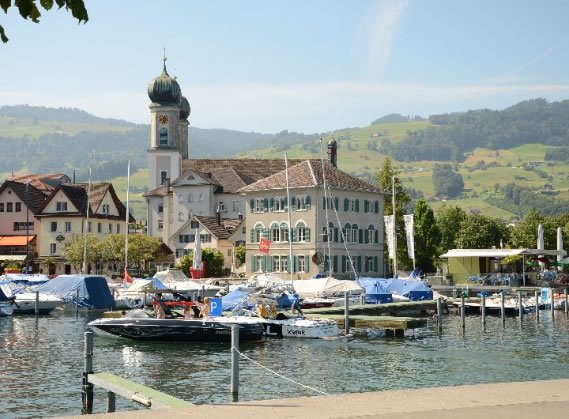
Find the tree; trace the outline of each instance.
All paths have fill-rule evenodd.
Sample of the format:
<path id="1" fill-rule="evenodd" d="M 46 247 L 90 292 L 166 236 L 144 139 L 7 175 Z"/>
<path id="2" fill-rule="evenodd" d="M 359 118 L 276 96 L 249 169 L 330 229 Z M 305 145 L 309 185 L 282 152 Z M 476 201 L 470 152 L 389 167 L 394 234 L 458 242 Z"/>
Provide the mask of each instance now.
<path id="1" fill-rule="evenodd" d="M 450 164 L 444 163 L 446 164 L 435 164 L 432 179 L 436 195 L 454 197 L 458 196 L 464 190 L 464 183 L 462 177 L 459 173 L 455 172 Z"/>
<path id="2" fill-rule="evenodd" d="M 485 249 L 499 246 L 501 241 L 505 244 L 509 238 L 509 231 L 507 226 L 504 221 L 478 214 L 469 214 L 461 224 L 456 239 L 457 248 L 470 249 Z"/>
<path id="3" fill-rule="evenodd" d="M 147 262 L 153 259 L 160 248 L 160 243 L 158 238 L 148 236 L 144 234 L 131 234 L 129 237 L 129 260 L 133 260 L 140 271 L 145 271 Z"/>
<path id="4" fill-rule="evenodd" d="M 202 251 L 202 260 L 205 265 L 205 270 L 204 277 L 217 277 L 223 275 L 224 261 L 223 254 L 219 250 L 212 248 L 204 248 Z M 193 264 L 193 254 L 189 254 L 180 258 L 179 262 L 177 263 L 176 268 L 180 269 L 186 274 L 188 274 L 190 268 Z"/>
<path id="5" fill-rule="evenodd" d="M 81 271 L 83 262 L 90 264 L 94 264 L 101 260 L 100 241 L 94 236 L 89 235 L 85 237 L 74 233 L 64 246 L 63 255 L 66 261 L 74 266 L 75 271 Z M 86 245 L 86 258 L 84 261 L 84 254 L 85 243 Z"/>
<path id="6" fill-rule="evenodd" d="M 190 276 L 190 272 L 189 270 L 191 266 L 192 268 L 193 262 L 193 254 L 188 254 L 183 256 L 179 259 L 179 260 L 176 265 L 176 269 L 178 269 L 183 272 L 186 276 Z"/>
<path id="7" fill-rule="evenodd" d="M 51 10 L 55 2 L 59 9 L 65 7 L 65 10 L 71 12 L 73 17 L 78 19 L 79 23 L 88 21 L 88 13 L 84 4 L 84 0 L 40 0 L 39 3 L 41 7 L 47 11 Z M 27 20 L 29 17 L 33 23 L 39 23 L 39 19 L 41 15 L 40 11 L 36 4 L 36 0 L 16 0 L 13 5 L 18 8 L 20 16 Z M 13 6 L 11 0 L 0 0 L 0 6 L 7 15 L 9 8 Z M 0 39 L 3 43 L 7 43 L 9 39 L 6 36 L 4 28 L 0 24 Z"/>
<path id="8" fill-rule="evenodd" d="M 392 196 L 392 178 L 395 178 L 395 212 L 396 218 L 395 223 L 397 242 L 397 258 L 399 267 L 411 268 L 411 263 L 408 257 L 406 239 L 403 219 L 403 215 L 407 213 L 406 205 L 412 200 L 403 187 L 400 180 L 396 177 L 397 173 L 393 167 L 391 159 L 386 157 L 383 162 L 382 166 L 375 176 L 376 183 L 379 188 L 385 191 L 387 197 Z M 386 199 L 384 206 L 384 215 L 393 215 L 393 210 L 392 199 Z M 388 260 L 389 257 L 386 253 L 385 260 Z"/>
<path id="9" fill-rule="evenodd" d="M 416 206 L 414 213 L 414 229 L 415 251 L 416 265 L 425 272 L 435 272 L 435 267 L 434 261 L 437 255 L 437 249 L 440 243 L 441 234 L 435 219 L 433 211 L 428 205 L 425 200 L 418 200 Z"/>
<path id="10" fill-rule="evenodd" d="M 440 232 L 439 255 L 445 253 L 451 249 L 457 248 L 456 239 L 462 223 L 466 218 L 467 214 L 459 206 L 450 207 L 444 204 L 438 210 L 436 215 L 437 225 Z"/>
<path id="11" fill-rule="evenodd" d="M 246 250 L 245 246 L 239 246 L 235 248 L 235 258 L 237 263 L 237 267 L 238 267 L 244 264 L 246 259 Z"/>
<path id="12" fill-rule="evenodd" d="M 512 230 L 511 236 L 512 236 L 511 240 L 513 248 L 526 248 L 533 249 L 537 248 L 538 228 L 539 224 L 542 225 L 544 233 L 544 247 L 547 249 L 556 249 L 556 235 L 557 223 L 555 219 L 543 216 L 540 212 L 531 209 L 526 215 L 522 222 L 518 223 Z"/>

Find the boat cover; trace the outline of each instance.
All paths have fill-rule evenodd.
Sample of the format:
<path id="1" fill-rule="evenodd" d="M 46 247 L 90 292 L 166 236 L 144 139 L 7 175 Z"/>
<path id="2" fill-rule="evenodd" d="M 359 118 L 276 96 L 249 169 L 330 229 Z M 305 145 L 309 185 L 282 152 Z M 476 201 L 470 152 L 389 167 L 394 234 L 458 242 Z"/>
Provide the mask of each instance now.
<path id="1" fill-rule="evenodd" d="M 370 291 L 371 294 L 376 293 L 390 293 L 407 297 L 408 298 L 413 301 L 422 300 L 433 300 L 433 295 L 432 291 L 425 282 L 419 280 L 392 278 L 387 279 L 381 278 L 369 278 L 361 277 L 358 281 L 359 284 L 366 289 L 366 294 Z"/>
<path id="2" fill-rule="evenodd" d="M 343 294 L 349 291 L 360 293 L 364 291 L 362 287 L 356 281 L 350 280 L 339 280 L 332 277 L 327 277 L 323 278 L 314 278 L 306 280 L 300 280 L 294 281 L 294 290 L 304 298 L 309 297 L 322 296 L 338 294 Z"/>
<path id="3" fill-rule="evenodd" d="M 14 296 L 10 287 L 10 281 L 2 280 L 0 280 L 0 302 L 3 302 L 10 301 L 10 297 Z"/>
<path id="4" fill-rule="evenodd" d="M 47 282 L 50 278 L 44 274 L 23 274 L 19 273 L 15 274 L 10 273 L 0 276 L 0 281 L 7 280 L 18 284 L 25 285 L 38 285 Z"/>
<path id="5" fill-rule="evenodd" d="M 164 283 L 170 281 L 186 281 L 190 279 L 180 270 L 174 269 L 169 269 L 164 271 L 159 271 L 154 274 L 154 278 L 158 279 Z"/>
<path id="6" fill-rule="evenodd" d="M 144 279 L 135 279 L 130 286 L 123 291 L 130 293 L 132 292 L 139 293 L 147 291 L 164 290 L 168 289 L 160 280 L 154 277 Z"/>
<path id="7" fill-rule="evenodd" d="M 71 303 L 76 304 L 77 290 L 79 290 L 79 306 L 94 309 L 111 309 L 115 307 L 115 302 L 105 277 L 101 276 L 77 275 L 59 275 L 44 284 L 37 286 L 36 290 L 44 293 L 56 295 L 67 303 Z"/>
<path id="8" fill-rule="evenodd" d="M 238 289 L 235 289 L 222 297 L 222 311 L 231 311 L 238 307 L 246 305 L 246 303 L 250 294 L 249 292 Z"/>

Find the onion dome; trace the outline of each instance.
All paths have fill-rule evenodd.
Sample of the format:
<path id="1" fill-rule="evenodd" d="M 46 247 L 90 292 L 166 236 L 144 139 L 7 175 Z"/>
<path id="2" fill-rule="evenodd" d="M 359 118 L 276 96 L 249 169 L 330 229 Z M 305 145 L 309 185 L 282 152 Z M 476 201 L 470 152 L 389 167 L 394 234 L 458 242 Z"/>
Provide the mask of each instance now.
<path id="1" fill-rule="evenodd" d="M 180 102 L 181 94 L 181 90 L 179 85 L 175 78 L 172 78 L 167 72 L 165 63 L 164 61 L 163 73 L 148 83 L 148 96 L 153 103 L 157 103 L 163 105 L 177 104 Z"/>
<path id="2" fill-rule="evenodd" d="M 179 103 L 180 109 L 179 116 L 180 120 L 187 120 L 190 114 L 191 110 L 190 105 L 186 97 L 182 96 L 181 95 L 180 101 L 180 105 Z"/>

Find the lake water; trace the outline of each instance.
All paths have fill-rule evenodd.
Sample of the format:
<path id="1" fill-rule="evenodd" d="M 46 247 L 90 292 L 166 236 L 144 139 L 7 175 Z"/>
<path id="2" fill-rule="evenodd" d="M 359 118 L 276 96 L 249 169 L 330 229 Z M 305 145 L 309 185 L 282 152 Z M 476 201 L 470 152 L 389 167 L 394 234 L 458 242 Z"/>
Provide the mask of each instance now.
<path id="1" fill-rule="evenodd" d="M 518 317 L 507 318 L 504 327 L 499 317 L 488 317 L 486 327 L 482 327 L 479 317 L 467 316 L 466 333 L 462 334 L 459 317 L 452 314 L 443 319 L 443 332 L 438 334 L 434 323 L 398 339 L 381 337 L 331 341 L 282 339 L 242 345 L 241 351 L 262 365 L 297 382 L 331 394 L 338 393 L 512 381 L 569 378 L 569 343 L 568 322 L 562 312 L 557 312 L 553 321 L 549 313 L 542 312 L 538 324 L 533 313 L 525 316 L 520 324 Z M 0 418 L 16 418 L 80 414 L 84 334 L 88 322 L 101 314 L 57 311 L 49 316 L 17 316 L 0 318 Z M 229 345 L 173 343 L 144 343 L 95 337 L 94 368 L 96 372 L 110 372 L 194 403 L 202 404 L 230 402 L 229 388 L 231 363 Z M 243 359 L 240 363 L 239 400 L 255 400 L 317 395 L 313 391 L 281 378 Z M 105 412 L 106 390 L 95 387 L 94 413 Z M 117 396 L 117 410 L 131 410 L 141 408 L 134 403 Z"/>

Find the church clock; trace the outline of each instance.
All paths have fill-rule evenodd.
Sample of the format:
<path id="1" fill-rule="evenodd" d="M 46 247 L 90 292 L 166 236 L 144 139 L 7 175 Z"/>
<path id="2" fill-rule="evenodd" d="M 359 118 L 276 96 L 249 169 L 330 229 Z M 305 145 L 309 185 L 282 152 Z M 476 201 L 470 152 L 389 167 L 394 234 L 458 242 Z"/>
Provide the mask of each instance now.
<path id="1" fill-rule="evenodd" d="M 168 123 L 168 116 L 164 114 L 163 114 L 159 116 L 159 120 L 160 124 L 165 125 Z"/>

